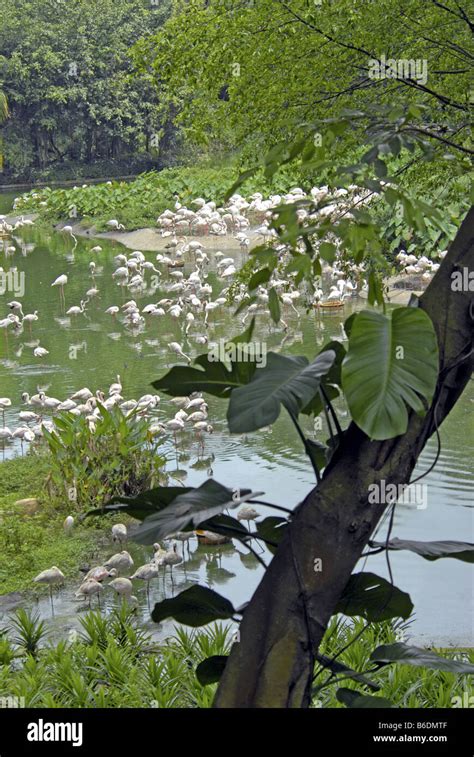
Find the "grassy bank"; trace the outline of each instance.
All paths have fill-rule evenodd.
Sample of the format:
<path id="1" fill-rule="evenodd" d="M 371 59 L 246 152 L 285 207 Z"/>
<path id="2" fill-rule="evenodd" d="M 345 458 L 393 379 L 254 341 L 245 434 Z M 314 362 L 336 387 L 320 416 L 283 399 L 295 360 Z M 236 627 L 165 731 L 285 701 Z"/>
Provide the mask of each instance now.
<path id="1" fill-rule="evenodd" d="M 80 516 L 94 507 L 99 507 L 115 495 L 133 495 L 144 489 L 167 480 L 162 470 L 166 460 L 158 452 L 159 443 L 150 438 L 147 420 L 133 416 L 127 420 L 119 408 L 102 409 L 93 431 L 85 418 L 64 414 L 54 419 L 54 431 L 43 430 L 45 439 L 26 456 L 17 457 L 0 464 L 0 595 L 17 590 L 32 588 L 32 579 L 41 571 L 53 565 L 59 566 L 66 577 L 76 575 L 79 564 L 88 561 L 104 541 L 104 529 L 109 528 L 114 519 L 89 518 L 82 521 Z M 63 524 L 67 515 L 75 516 L 75 526 L 70 534 L 64 533 Z M 71 486 L 75 496 L 70 499 Z"/>
<path id="2" fill-rule="evenodd" d="M 13 458 L 0 464 L 0 594 L 33 588 L 32 579 L 42 570 L 53 565 L 60 565 L 66 576 L 75 575 L 79 564 L 87 560 L 97 548 L 99 533 L 95 528 L 78 526 L 70 537 L 65 534 L 62 525 L 70 503 L 62 503 L 48 494 L 47 483 L 51 466 L 48 453 Z M 21 503 L 24 499 L 33 501 Z"/>

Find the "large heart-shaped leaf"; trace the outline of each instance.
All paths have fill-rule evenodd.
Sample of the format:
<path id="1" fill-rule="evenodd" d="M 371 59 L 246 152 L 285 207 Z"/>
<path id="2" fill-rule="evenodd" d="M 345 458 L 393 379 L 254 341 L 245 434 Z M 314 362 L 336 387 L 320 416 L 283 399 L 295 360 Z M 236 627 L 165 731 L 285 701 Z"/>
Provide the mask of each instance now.
<path id="1" fill-rule="evenodd" d="M 152 383 L 154 388 L 170 396 L 187 395 L 195 391 L 201 391 L 219 397 L 228 397 L 232 389 L 245 385 L 250 381 L 257 367 L 257 362 L 250 360 L 230 363 L 230 369 L 221 361 L 212 359 L 213 355 L 204 354 L 197 357 L 194 362 L 199 368 L 184 366 L 174 366 L 166 375 Z"/>
<path id="2" fill-rule="evenodd" d="M 245 541 L 246 539 L 251 537 L 251 535 L 247 528 L 239 521 L 237 519 L 227 515 L 221 514 L 214 517 L 206 521 L 200 523 L 200 529 L 209 530 L 215 533 L 232 538 L 236 538 Z"/>
<path id="3" fill-rule="evenodd" d="M 352 678 L 376 691 L 380 690 L 380 685 L 376 683 L 363 674 L 353 670 L 344 663 L 340 662 L 336 659 L 331 658 L 319 653 L 316 653 L 316 660 L 321 663 L 322 667 L 329 670 L 336 675 L 339 674 L 345 678 Z M 315 693 L 326 686 L 324 682 L 321 686 L 317 686 L 313 688 L 312 692 Z"/>
<path id="4" fill-rule="evenodd" d="M 382 697 L 376 696 L 365 695 L 351 689 L 345 688 L 339 688 L 336 693 L 336 699 L 349 708 L 393 708 L 396 706 L 387 699 Z"/>
<path id="5" fill-rule="evenodd" d="M 375 548 L 386 547 L 391 550 L 408 550 L 413 552 L 428 560 L 433 561 L 442 558 L 452 558 L 471 563 L 474 562 L 474 543 L 451 541 L 417 541 L 394 538 L 387 543 L 383 542 L 370 542 L 370 546 Z"/>
<path id="6" fill-rule="evenodd" d="M 340 395 L 337 387 L 341 385 L 341 371 L 343 361 L 346 355 L 346 351 L 343 345 L 339 342 L 335 340 L 330 340 L 322 349 L 318 354 L 331 350 L 335 352 L 336 356 L 334 362 L 326 375 L 322 376 L 321 386 L 329 400 L 332 401 Z M 310 414 L 319 415 L 323 409 L 323 403 L 319 393 L 317 393 L 310 402 L 310 403 L 300 411 L 304 414 Z"/>
<path id="7" fill-rule="evenodd" d="M 371 622 L 377 622 L 397 617 L 407 619 L 414 608 L 409 595 L 391 584 L 387 580 L 369 572 L 361 572 L 352 575 L 349 580 L 337 604 L 335 612 L 344 614 L 348 616 L 360 616 Z"/>
<path id="8" fill-rule="evenodd" d="M 232 392 L 227 414 L 229 430 L 234 433 L 246 433 L 254 431 L 271 424 L 278 418 L 282 404 L 292 415 L 297 416 L 302 409 L 307 406 L 318 390 L 321 379 L 330 369 L 336 356 L 334 351 L 330 350 L 320 354 L 310 365 L 304 356 L 286 356 L 270 352 L 267 356 L 267 366 L 258 369 L 249 384 L 236 389 Z"/>
<path id="9" fill-rule="evenodd" d="M 231 602 L 213 590 L 199 585 L 194 585 L 171 599 L 166 599 L 156 604 L 152 612 L 152 618 L 157 624 L 170 617 L 180 623 L 194 627 L 202 626 L 214 621 L 232 618 L 235 612 L 234 608 Z"/>
<path id="10" fill-rule="evenodd" d="M 223 674 L 228 659 L 228 655 L 214 655 L 202 661 L 196 668 L 196 676 L 200 684 L 203 686 L 218 682 Z"/>
<path id="11" fill-rule="evenodd" d="M 175 487 L 157 487 L 142 493 L 133 498 L 118 496 L 112 498 L 104 507 L 95 509 L 87 513 L 87 516 L 94 515 L 102 515 L 105 513 L 117 513 L 124 512 L 139 520 L 143 520 L 168 506 L 178 496 L 193 491 L 192 487 L 173 486 Z"/>
<path id="12" fill-rule="evenodd" d="M 220 484 L 212 479 L 208 479 L 199 487 L 178 495 L 169 505 L 153 515 L 146 518 L 133 535 L 134 541 L 143 544 L 150 544 L 180 530 L 195 530 L 201 523 L 221 514 L 226 509 L 235 507 L 253 497 L 259 496 L 257 492 L 252 492 L 248 489 L 243 489 L 237 494 L 230 489 Z"/>
<path id="13" fill-rule="evenodd" d="M 438 350 L 436 334 L 429 316 L 420 308 L 398 308 L 392 311 L 391 317 L 370 311 L 364 311 L 358 314 L 352 323 L 349 340 L 349 350 L 342 367 L 342 385 L 353 420 L 370 438 L 380 440 L 391 438 L 406 433 L 408 421 L 408 407 L 421 414 L 426 410 L 432 400 L 438 375 Z"/>
<path id="14" fill-rule="evenodd" d="M 425 649 L 407 645 L 398 641 L 397 643 L 382 645 L 376 648 L 370 655 L 370 660 L 375 662 L 388 664 L 394 662 L 411 665 L 417 667 L 426 667 L 430 669 L 462 674 L 474 674 L 474 664 L 448 659 L 440 656 L 435 653 Z"/>

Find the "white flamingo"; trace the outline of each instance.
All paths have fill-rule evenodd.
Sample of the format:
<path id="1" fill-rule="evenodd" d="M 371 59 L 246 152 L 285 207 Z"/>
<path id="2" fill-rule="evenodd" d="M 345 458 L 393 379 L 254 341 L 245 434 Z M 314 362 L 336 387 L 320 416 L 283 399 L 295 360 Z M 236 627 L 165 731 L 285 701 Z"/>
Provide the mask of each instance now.
<path id="1" fill-rule="evenodd" d="M 52 566 L 52 567 L 41 572 L 32 580 L 35 582 L 49 585 L 50 592 L 50 596 L 52 608 L 53 608 L 53 585 L 59 585 L 64 583 L 65 577 L 61 570 L 56 566 Z"/>
<path id="2" fill-rule="evenodd" d="M 64 288 L 68 282 L 68 276 L 65 274 L 61 274 L 63 275 L 58 276 L 51 285 L 52 288 L 58 286 L 60 290 L 60 299 L 65 305 L 65 299 Z"/>

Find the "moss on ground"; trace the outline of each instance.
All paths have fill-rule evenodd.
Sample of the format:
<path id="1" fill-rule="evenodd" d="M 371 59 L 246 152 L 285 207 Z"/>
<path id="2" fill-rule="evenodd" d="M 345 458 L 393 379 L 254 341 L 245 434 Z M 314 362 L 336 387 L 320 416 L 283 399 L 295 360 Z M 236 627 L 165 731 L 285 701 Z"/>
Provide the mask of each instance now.
<path id="1" fill-rule="evenodd" d="M 64 533 L 63 522 L 68 510 L 67 504 L 50 497 L 46 485 L 49 469 L 48 454 L 31 454 L 6 461 L 0 464 L 0 594 L 36 588 L 31 580 L 43 569 L 56 565 L 68 576 L 76 575 L 79 564 L 88 560 L 97 549 L 100 533 L 90 526 L 78 525 L 70 536 Z M 38 500 L 38 504 L 26 508 L 14 503 L 25 498 L 34 498 Z"/>

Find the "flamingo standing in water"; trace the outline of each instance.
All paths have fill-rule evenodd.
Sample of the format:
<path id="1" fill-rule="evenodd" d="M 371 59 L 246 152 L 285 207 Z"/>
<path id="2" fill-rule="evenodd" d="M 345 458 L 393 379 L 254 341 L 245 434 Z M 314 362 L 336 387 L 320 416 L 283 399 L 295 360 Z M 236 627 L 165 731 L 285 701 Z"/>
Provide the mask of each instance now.
<path id="1" fill-rule="evenodd" d="M 51 605 L 54 613 L 53 599 L 53 595 L 52 591 L 54 585 L 58 585 L 64 583 L 65 577 L 61 570 L 56 566 L 52 566 L 52 567 L 41 572 L 32 580 L 35 582 L 49 585 L 50 593 Z"/>
<path id="2" fill-rule="evenodd" d="M 78 241 L 73 232 L 72 226 L 69 225 L 65 225 L 62 229 L 63 232 L 70 234 L 75 243 L 74 246 L 74 250 L 77 245 Z"/>
<path id="3" fill-rule="evenodd" d="M 2 412 L 2 417 L 3 427 L 5 424 L 5 409 L 9 407 L 11 407 L 11 399 L 4 397 L 0 399 L 0 409 Z"/>
<path id="4" fill-rule="evenodd" d="M 68 278 L 66 274 L 61 274 L 63 275 L 58 276 L 55 280 L 51 285 L 51 287 L 59 286 L 60 290 L 60 300 L 65 306 L 65 302 L 64 287 L 68 282 Z"/>

